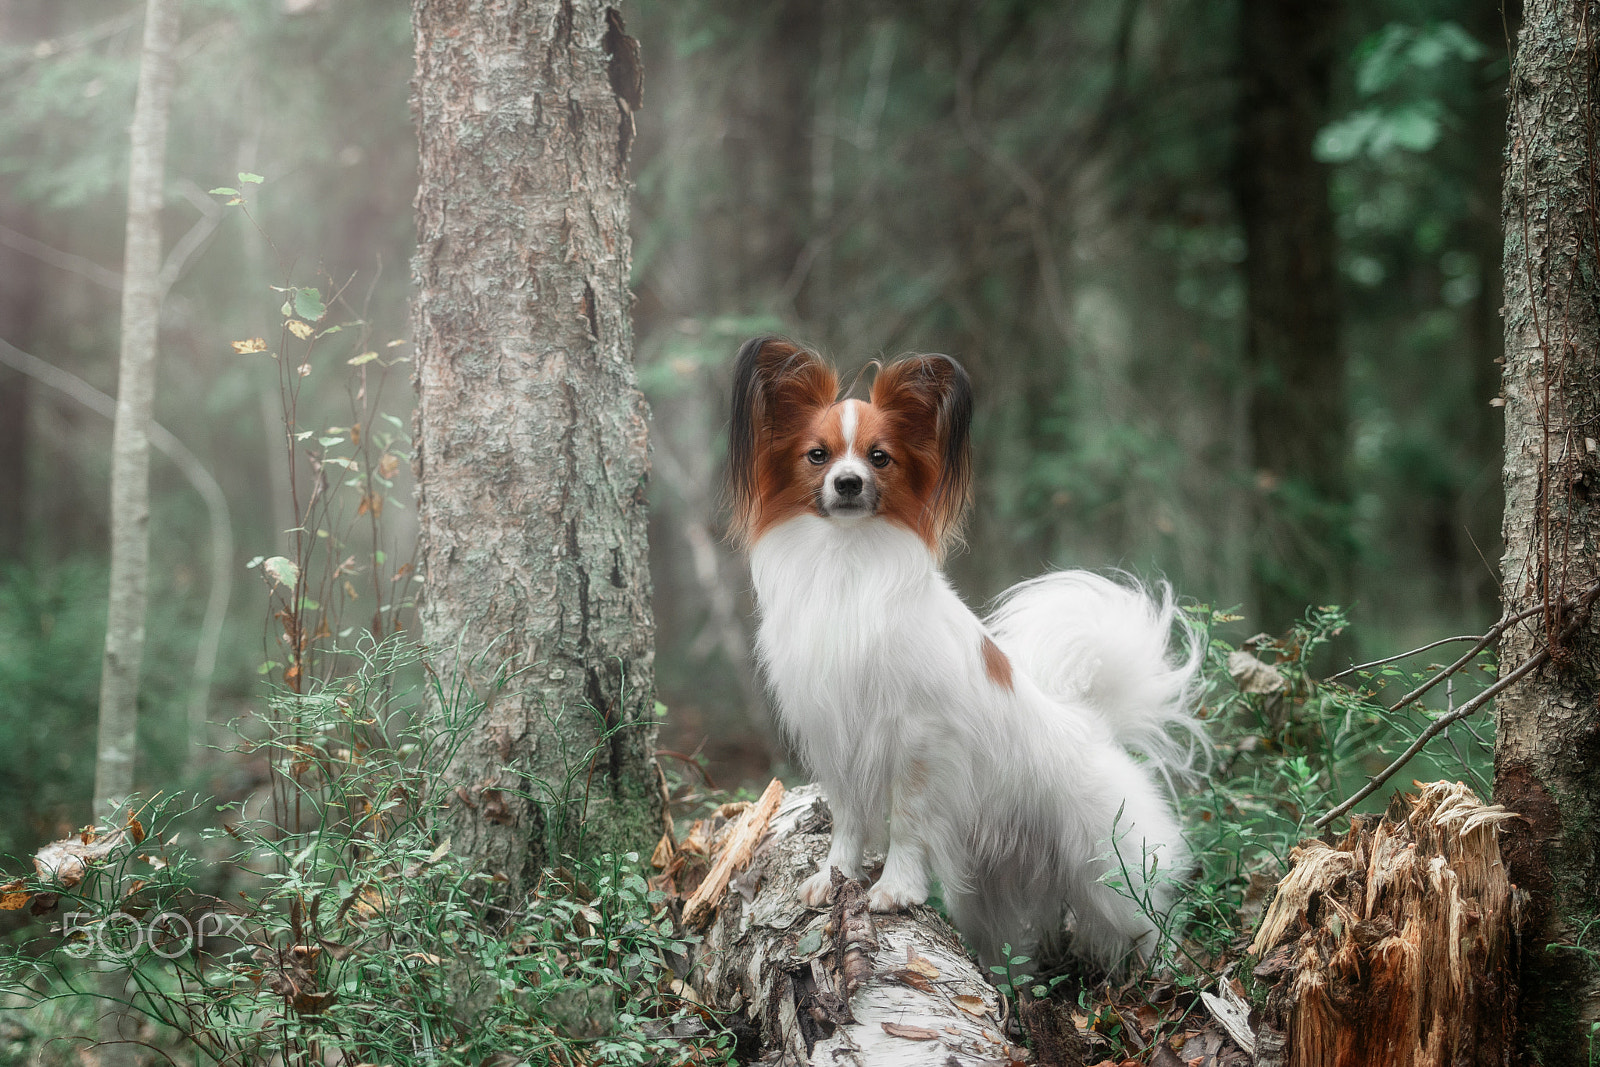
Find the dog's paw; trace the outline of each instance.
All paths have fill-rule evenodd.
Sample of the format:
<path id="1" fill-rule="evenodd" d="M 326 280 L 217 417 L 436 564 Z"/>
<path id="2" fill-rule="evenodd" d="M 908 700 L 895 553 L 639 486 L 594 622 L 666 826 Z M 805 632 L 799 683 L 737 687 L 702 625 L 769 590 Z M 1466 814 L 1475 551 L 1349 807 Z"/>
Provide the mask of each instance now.
<path id="1" fill-rule="evenodd" d="M 800 900 L 806 907 L 819 908 L 826 906 L 834 898 L 831 875 L 831 868 L 825 866 L 801 884 L 798 894 Z"/>
<path id="2" fill-rule="evenodd" d="M 908 905 L 924 903 L 927 898 L 927 890 L 905 885 L 890 884 L 885 880 L 880 880 L 867 894 L 868 907 L 873 912 L 882 913 L 904 910 Z"/>

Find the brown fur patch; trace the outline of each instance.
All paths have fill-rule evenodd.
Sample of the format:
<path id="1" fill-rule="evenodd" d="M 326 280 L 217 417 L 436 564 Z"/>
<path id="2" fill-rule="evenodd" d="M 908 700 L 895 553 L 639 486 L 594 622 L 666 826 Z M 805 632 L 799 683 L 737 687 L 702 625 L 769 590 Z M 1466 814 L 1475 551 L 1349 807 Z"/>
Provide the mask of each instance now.
<path id="1" fill-rule="evenodd" d="M 733 475 L 733 536 L 747 547 L 777 523 L 812 509 L 823 471 L 804 459 L 831 418 L 835 443 L 842 443 L 835 403 L 839 381 L 833 368 L 814 353 L 779 339 L 760 339 L 747 345 L 739 359 L 738 386 L 735 393 L 734 431 L 730 461 Z"/>
<path id="2" fill-rule="evenodd" d="M 938 557 L 957 536 L 970 497 L 970 459 L 967 440 L 971 414 L 970 383 L 958 364 L 942 356 L 910 356 L 889 364 L 878 373 L 871 387 L 869 404 L 857 434 L 857 451 L 864 456 L 871 447 L 883 447 L 891 457 L 891 465 L 879 474 L 886 487 L 880 513 L 917 533 Z"/>
<path id="3" fill-rule="evenodd" d="M 980 646 L 986 674 L 997 686 L 1009 690 L 1013 689 L 1012 668 L 1009 659 L 988 635 L 984 635 Z"/>

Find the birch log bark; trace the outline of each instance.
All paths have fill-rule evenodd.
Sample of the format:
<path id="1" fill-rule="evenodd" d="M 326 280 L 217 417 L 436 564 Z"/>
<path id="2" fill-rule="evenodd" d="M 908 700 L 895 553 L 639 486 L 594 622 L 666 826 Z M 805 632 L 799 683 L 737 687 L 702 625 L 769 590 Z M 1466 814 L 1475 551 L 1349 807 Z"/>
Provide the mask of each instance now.
<path id="1" fill-rule="evenodd" d="M 414 103 L 420 152 L 413 318 L 419 400 L 416 419 L 420 554 L 426 582 L 420 621 L 441 675 L 454 669 L 490 706 L 452 767 L 454 847 L 507 877 L 512 894 L 532 885 L 549 849 L 569 846 L 580 814 L 592 847 L 647 849 L 659 833 L 659 792 L 653 760 L 653 629 L 646 547 L 647 409 L 635 380 L 630 319 L 627 161 L 641 95 L 638 50 L 617 10 L 595 0 L 542 0 L 508 5 L 481 0 L 415 0 L 416 70 Z M 564 799 L 565 782 L 576 792 L 574 807 L 535 801 Z"/>
<path id="2" fill-rule="evenodd" d="M 104 651 L 98 728 L 94 816 L 108 818 L 132 791 L 140 672 L 144 648 L 149 536 L 149 433 L 154 399 L 160 310 L 163 294 L 161 212 L 170 99 L 175 75 L 174 51 L 178 35 L 180 0 L 148 0 L 131 137 L 117 405 L 113 431 L 110 528 L 111 544 L 108 616 Z M 99 1023 L 99 1061 L 103 1067 L 121 1067 L 134 1063 L 133 1019 L 124 1006 L 127 994 L 126 972 L 116 966 L 101 974 L 101 992 L 108 999 Z"/>
<path id="3" fill-rule="evenodd" d="M 1515 884 L 1531 894 L 1521 988 L 1524 1051 L 1533 1063 L 1588 1063 L 1595 1051 L 1593 1026 L 1600 1021 L 1600 972 L 1595 968 L 1595 923 L 1600 907 L 1600 635 L 1589 590 L 1600 571 L 1600 389 L 1600 238 L 1595 213 L 1597 52 L 1594 38 L 1600 5 L 1580 0 L 1527 0 L 1510 80 L 1509 147 L 1503 193 L 1505 311 L 1505 501 L 1502 597 L 1508 610 L 1544 605 L 1542 613 L 1505 633 L 1499 652 L 1503 671 L 1545 650 L 1550 661 L 1498 699 L 1495 799 L 1524 818 L 1506 825 L 1504 856 Z"/>

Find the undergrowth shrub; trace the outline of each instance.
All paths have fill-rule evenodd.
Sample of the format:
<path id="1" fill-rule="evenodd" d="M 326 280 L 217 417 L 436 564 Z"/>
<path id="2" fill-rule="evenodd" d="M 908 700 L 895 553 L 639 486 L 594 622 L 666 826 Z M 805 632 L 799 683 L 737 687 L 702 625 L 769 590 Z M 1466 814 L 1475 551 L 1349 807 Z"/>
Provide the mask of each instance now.
<path id="1" fill-rule="evenodd" d="M 169 797 L 155 797 L 124 827 L 74 839 L 67 851 L 106 852 L 76 883 L 61 874 L 8 883 L 0 896 L 63 916 L 56 928 L 16 940 L 3 959 L 4 987 L 32 1007 L 93 993 L 96 965 L 125 964 L 133 982 L 128 1004 L 150 1024 L 140 1041 L 187 1038 L 187 1049 L 217 1063 L 420 1064 L 620 1064 L 662 1062 L 725 1062 L 731 1045 L 714 1018 L 675 992 L 673 965 L 685 962 L 687 941 L 674 933 L 659 891 L 648 889 L 638 855 L 569 856 L 524 903 L 497 900 L 493 874 L 471 867 L 449 848 L 443 772 L 484 709 L 481 699 L 430 672 L 421 687 L 396 686 L 420 660 L 416 648 L 394 638 L 360 646 L 354 672 L 303 693 L 277 693 L 247 747 L 271 760 L 271 801 L 221 807 L 214 837 L 232 843 L 231 863 L 251 877 L 233 901 L 197 893 L 197 855 L 163 832 L 186 807 Z"/>
<path id="2" fill-rule="evenodd" d="M 1183 804 L 1199 872 L 1187 885 L 1185 904 L 1177 917 L 1186 938 L 1211 960 L 1220 957 L 1257 915 L 1268 891 L 1288 869 L 1290 850 L 1303 839 L 1321 834 L 1314 821 L 1356 791 L 1411 744 L 1435 718 L 1477 692 L 1494 678 L 1495 660 L 1486 650 L 1466 669 L 1435 687 L 1422 702 L 1391 709 L 1391 705 L 1459 655 L 1461 647 L 1409 654 L 1320 678 L 1313 673 L 1327 648 L 1350 625 L 1342 608 L 1314 608 L 1282 638 L 1259 635 L 1234 644 L 1221 631 L 1237 617 L 1205 609 L 1194 614 L 1207 636 L 1204 712 L 1214 749 L 1214 766 Z M 1465 718 L 1437 736 L 1388 784 L 1357 807 L 1359 811 L 1382 811 L 1395 788 L 1409 788 L 1413 779 L 1457 778 L 1488 796 L 1492 771 L 1493 724 L 1487 715 L 1480 722 Z"/>

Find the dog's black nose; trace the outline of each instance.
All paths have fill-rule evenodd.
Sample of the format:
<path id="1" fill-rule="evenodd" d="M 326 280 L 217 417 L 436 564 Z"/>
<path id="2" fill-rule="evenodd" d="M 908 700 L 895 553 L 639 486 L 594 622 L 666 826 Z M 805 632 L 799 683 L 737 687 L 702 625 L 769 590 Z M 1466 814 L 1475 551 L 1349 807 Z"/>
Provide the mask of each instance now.
<path id="1" fill-rule="evenodd" d="M 846 474 L 838 476 L 834 481 L 835 491 L 842 497 L 848 498 L 861 495 L 863 484 L 861 476 L 850 474 Z"/>

